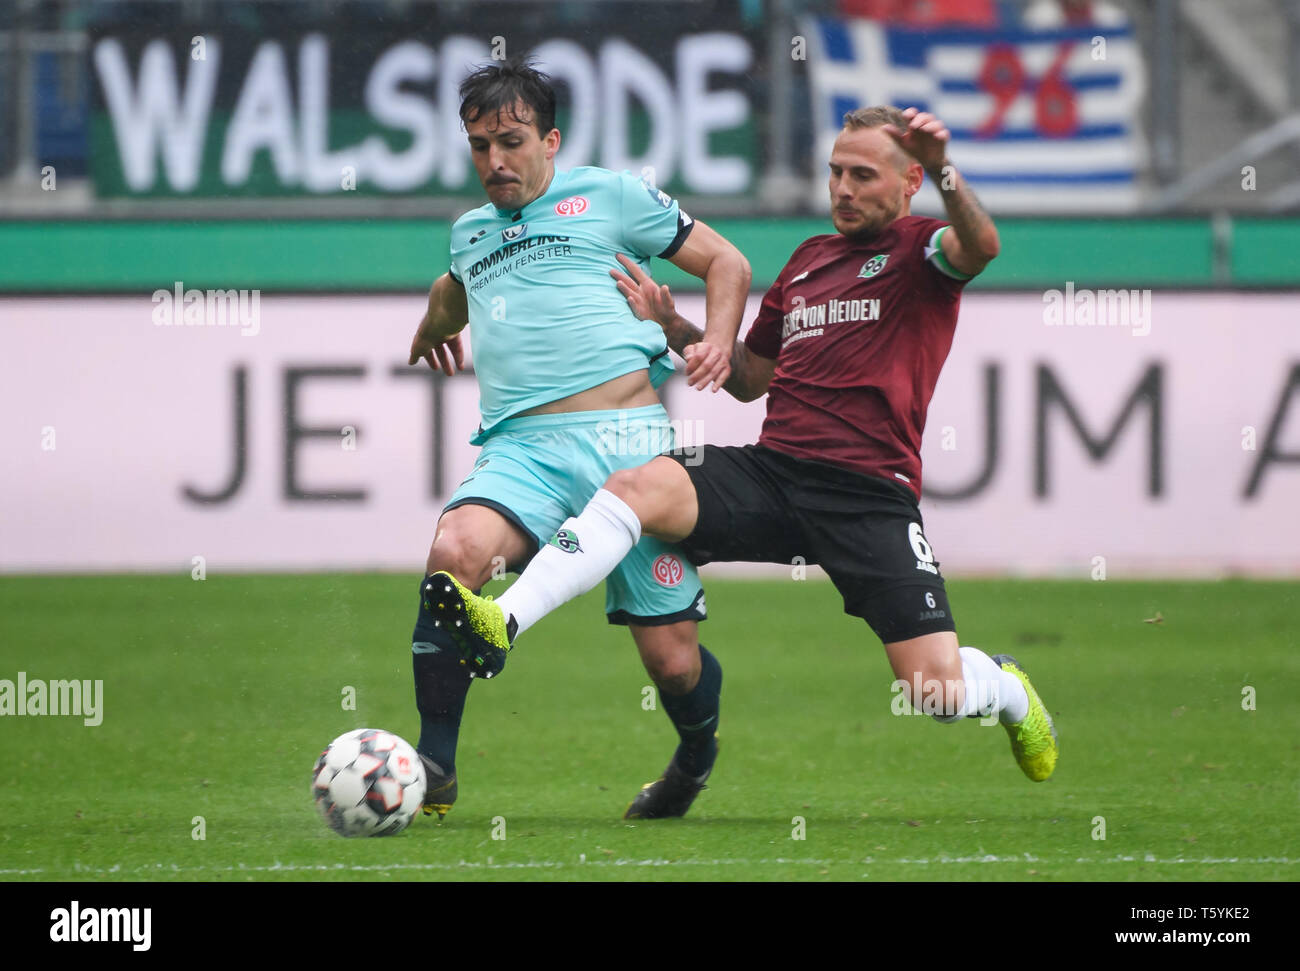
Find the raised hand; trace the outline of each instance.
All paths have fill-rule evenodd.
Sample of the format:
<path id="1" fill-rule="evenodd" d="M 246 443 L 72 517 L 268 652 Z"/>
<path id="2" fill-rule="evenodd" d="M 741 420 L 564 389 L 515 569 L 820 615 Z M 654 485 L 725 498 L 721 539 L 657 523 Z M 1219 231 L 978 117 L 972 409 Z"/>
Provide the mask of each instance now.
<path id="1" fill-rule="evenodd" d="M 683 350 L 689 387 L 703 389 L 709 385 L 715 393 L 723 387 L 731 373 L 731 355 L 729 350 L 723 350 L 706 339 L 687 345 Z"/>
<path id="2" fill-rule="evenodd" d="M 611 269 L 610 274 L 614 279 L 619 290 L 626 299 L 635 316 L 642 320 L 653 320 L 666 330 L 676 319 L 675 303 L 668 286 L 658 284 L 634 261 L 620 253 L 616 257 L 628 272 Z"/>
<path id="3" fill-rule="evenodd" d="M 946 162 L 950 133 L 942 121 L 930 113 L 920 112 L 915 108 L 907 108 L 902 113 L 908 124 L 906 132 L 893 125 L 887 124 L 881 127 L 904 151 L 918 162 L 928 172 L 938 171 Z"/>
<path id="4" fill-rule="evenodd" d="M 612 269 L 610 273 L 635 315 L 642 320 L 654 320 L 663 328 L 671 346 L 680 351 L 686 363 L 686 374 L 689 387 L 703 389 L 710 386 L 715 393 L 723 387 L 731 372 L 731 349 L 718 347 L 704 338 L 682 346 L 674 340 L 674 332 L 683 323 L 676 311 L 674 301 L 668 286 L 658 284 L 635 262 L 623 254 L 618 254 L 617 258 L 627 272 Z"/>

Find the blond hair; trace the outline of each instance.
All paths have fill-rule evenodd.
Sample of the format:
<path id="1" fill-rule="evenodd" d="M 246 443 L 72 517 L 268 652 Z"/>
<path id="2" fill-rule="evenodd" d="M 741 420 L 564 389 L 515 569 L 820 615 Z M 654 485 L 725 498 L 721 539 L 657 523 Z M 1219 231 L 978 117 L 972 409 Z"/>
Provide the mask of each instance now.
<path id="1" fill-rule="evenodd" d="M 855 109 L 844 114 L 842 131 L 849 131 L 878 128 L 888 124 L 894 126 L 903 132 L 907 132 L 909 125 L 901 110 L 896 107 L 888 105 L 883 105 Z M 899 171 L 905 172 L 913 159 L 895 143 L 894 148 L 894 161 Z"/>
<path id="2" fill-rule="evenodd" d="M 901 110 L 894 106 L 885 105 L 860 108 L 846 113 L 843 117 L 843 128 L 851 130 L 880 127 L 887 124 L 891 124 L 903 131 L 908 131 L 908 122 L 904 117 Z"/>

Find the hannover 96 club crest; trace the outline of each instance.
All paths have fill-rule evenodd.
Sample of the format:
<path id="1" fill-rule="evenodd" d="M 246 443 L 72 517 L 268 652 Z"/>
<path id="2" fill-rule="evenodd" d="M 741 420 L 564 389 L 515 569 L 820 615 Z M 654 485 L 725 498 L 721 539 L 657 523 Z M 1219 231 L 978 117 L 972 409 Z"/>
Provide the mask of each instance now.
<path id="1" fill-rule="evenodd" d="M 566 529 L 561 529 L 547 542 L 566 553 L 583 552 L 576 534 L 570 530 Z"/>
<path id="2" fill-rule="evenodd" d="M 888 254 L 880 254 L 874 256 L 864 263 L 859 272 L 858 276 L 861 278 L 871 278 L 883 271 L 888 259 Z"/>

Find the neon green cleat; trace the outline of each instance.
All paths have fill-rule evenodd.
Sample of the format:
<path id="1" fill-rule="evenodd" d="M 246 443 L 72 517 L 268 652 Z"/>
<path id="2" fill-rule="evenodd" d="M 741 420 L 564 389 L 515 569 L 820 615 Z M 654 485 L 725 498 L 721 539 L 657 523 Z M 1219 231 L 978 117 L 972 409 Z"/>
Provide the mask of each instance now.
<path id="1" fill-rule="evenodd" d="M 440 571 L 430 576 L 423 590 L 424 607 L 435 617 L 435 626 L 445 626 L 463 653 L 461 663 L 469 668 L 472 676 L 490 679 L 502 671 L 511 645 L 504 614 L 491 597 L 478 597 L 448 572 Z"/>
<path id="2" fill-rule="evenodd" d="M 1001 668 L 1017 677 L 1024 685 L 1029 701 L 1028 715 L 1019 723 L 1004 725 L 1010 737 L 1012 750 L 1020 768 L 1031 781 L 1045 781 L 1053 774 L 1059 754 L 1059 747 L 1055 727 L 1051 717 L 1024 671 L 1013 657 L 1003 654 L 991 657 Z"/>

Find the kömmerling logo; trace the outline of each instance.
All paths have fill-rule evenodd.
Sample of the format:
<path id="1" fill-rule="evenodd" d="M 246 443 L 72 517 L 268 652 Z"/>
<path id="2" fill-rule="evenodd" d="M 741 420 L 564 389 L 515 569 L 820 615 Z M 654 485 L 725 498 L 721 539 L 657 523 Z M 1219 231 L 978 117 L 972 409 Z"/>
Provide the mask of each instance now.
<path id="1" fill-rule="evenodd" d="M 94 727 L 101 725 L 103 714 L 103 680 L 28 680 L 25 671 L 19 671 L 16 682 L 0 678 L 0 716 L 81 716 L 85 726 Z"/>

